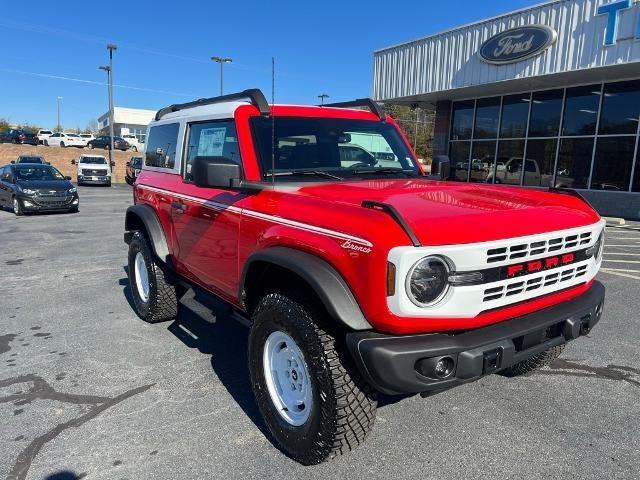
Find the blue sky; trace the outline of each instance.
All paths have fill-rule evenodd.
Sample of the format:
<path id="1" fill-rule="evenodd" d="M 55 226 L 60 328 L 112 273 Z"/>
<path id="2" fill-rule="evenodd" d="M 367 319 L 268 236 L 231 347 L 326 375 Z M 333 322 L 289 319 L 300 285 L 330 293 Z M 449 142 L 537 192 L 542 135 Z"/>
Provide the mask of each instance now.
<path id="1" fill-rule="evenodd" d="M 380 1 L 234 1 L 196 1 L 178 2 L 138 0 L 134 2 L 116 0 L 100 3 L 70 0 L 51 2 L 33 0 L 24 8 L 3 9 L 0 23 L 0 116 L 16 123 L 28 122 L 51 128 L 56 124 L 56 97 L 62 96 L 61 123 L 66 128 L 84 127 L 107 110 L 106 74 L 96 67 L 107 62 L 106 42 L 116 42 L 119 47 L 114 56 L 115 106 L 156 109 L 169 104 L 217 94 L 219 90 L 219 67 L 208 59 L 213 55 L 231 56 L 234 62 L 225 66 L 225 92 L 258 86 L 269 96 L 271 81 L 270 67 L 272 55 L 276 57 L 276 103 L 313 103 L 321 92 L 329 93 L 333 102 L 371 95 L 373 50 L 534 4 L 536 0 Z M 107 5 L 114 5 L 113 13 L 108 13 Z"/>

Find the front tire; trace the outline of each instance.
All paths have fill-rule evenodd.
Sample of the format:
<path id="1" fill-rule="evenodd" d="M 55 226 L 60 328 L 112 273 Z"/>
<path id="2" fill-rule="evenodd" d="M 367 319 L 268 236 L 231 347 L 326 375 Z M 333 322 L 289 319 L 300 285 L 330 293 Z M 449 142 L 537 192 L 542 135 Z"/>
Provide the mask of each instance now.
<path id="1" fill-rule="evenodd" d="M 128 271 L 129 283 L 135 309 L 138 316 L 146 322 L 154 323 L 176 319 L 178 308 L 178 298 L 176 289 L 168 274 L 164 272 L 154 258 L 148 240 L 142 232 L 136 231 L 133 236 L 129 245 L 128 264 Z"/>
<path id="2" fill-rule="evenodd" d="M 331 333 L 319 324 L 327 315 L 321 308 L 308 306 L 290 296 L 272 292 L 261 299 L 253 314 L 248 349 L 249 367 L 252 385 L 257 404 L 270 431 L 277 442 L 293 459 L 305 465 L 317 464 L 350 451 L 362 442 L 374 424 L 377 406 L 377 393 L 358 373 L 344 345 Z"/>
<path id="3" fill-rule="evenodd" d="M 13 211 L 16 216 L 23 216 L 24 214 L 22 203 L 20 201 L 17 197 L 13 197 L 13 202 L 12 200 L 13 207 Z"/>
<path id="4" fill-rule="evenodd" d="M 565 344 L 563 344 L 551 348 L 524 361 L 517 363 L 512 366 L 498 372 L 501 375 L 508 377 L 513 377 L 520 376 L 549 365 L 558 358 L 565 348 Z"/>

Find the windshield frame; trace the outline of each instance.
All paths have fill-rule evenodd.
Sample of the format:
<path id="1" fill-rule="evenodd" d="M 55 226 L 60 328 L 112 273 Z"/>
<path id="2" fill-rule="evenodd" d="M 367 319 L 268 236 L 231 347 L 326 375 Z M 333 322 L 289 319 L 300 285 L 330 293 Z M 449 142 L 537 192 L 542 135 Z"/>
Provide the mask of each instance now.
<path id="1" fill-rule="evenodd" d="M 333 167 L 276 169 L 274 177 L 275 182 L 334 182 L 356 180 L 387 179 L 405 179 L 409 177 L 421 178 L 423 173 L 418 161 L 395 122 L 382 122 L 378 120 L 355 119 L 339 117 L 306 117 L 302 115 L 282 116 L 275 115 L 274 119 L 276 123 L 276 131 L 278 121 L 323 122 L 341 122 L 345 124 L 351 124 L 353 128 L 343 130 L 350 133 L 359 126 L 364 134 L 374 131 L 382 137 L 392 149 L 392 153 L 397 157 L 396 152 L 401 151 L 402 155 L 411 166 L 399 168 L 387 166 L 363 166 L 358 168 L 344 167 Z M 272 182 L 271 170 L 265 167 L 263 155 L 266 151 L 266 146 L 261 141 L 261 135 L 257 132 L 261 127 L 258 122 L 271 121 L 271 117 L 250 116 L 249 123 L 256 160 L 260 175 L 260 182 Z M 363 146 L 354 143 L 348 145 L 366 150 Z M 336 142 L 338 149 L 345 142 Z M 373 157 L 375 152 L 369 152 Z M 308 175 L 315 172 L 317 175 Z M 399 164 L 403 161 L 398 159 Z M 269 141 L 269 151 L 271 146 Z"/>

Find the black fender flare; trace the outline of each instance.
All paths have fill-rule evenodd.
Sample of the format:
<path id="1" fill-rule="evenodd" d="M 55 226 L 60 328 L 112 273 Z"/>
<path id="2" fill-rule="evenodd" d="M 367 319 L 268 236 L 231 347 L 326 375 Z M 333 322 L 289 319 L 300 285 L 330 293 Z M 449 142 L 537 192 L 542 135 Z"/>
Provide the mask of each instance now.
<path id="1" fill-rule="evenodd" d="M 273 264 L 291 271 L 306 281 L 316 293 L 331 317 L 353 330 L 369 330 L 373 328 L 364 315 L 350 289 L 342 277 L 329 263 L 315 255 L 292 248 L 284 247 L 270 247 L 254 253 L 248 258 L 244 265 L 240 281 L 240 287 L 239 298 L 243 298 L 246 277 L 252 264 L 258 261 Z"/>
<path id="2" fill-rule="evenodd" d="M 126 211 L 124 240 L 127 244 L 130 243 L 133 231 L 140 230 L 141 224 L 144 228 L 151 245 L 154 255 L 164 264 L 171 265 L 168 244 L 160 220 L 152 207 L 144 204 L 139 204 L 128 207 Z"/>

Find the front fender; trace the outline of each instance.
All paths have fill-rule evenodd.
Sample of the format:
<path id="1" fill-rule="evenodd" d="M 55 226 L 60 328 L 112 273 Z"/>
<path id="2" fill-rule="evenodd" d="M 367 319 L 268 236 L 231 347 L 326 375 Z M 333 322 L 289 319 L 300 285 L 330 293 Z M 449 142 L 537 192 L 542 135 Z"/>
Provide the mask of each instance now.
<path id="1" fill-rule="evenodd" d="M 298 275 L 310 285 L 316 293 L 331 317 L 353 330 L 369 330 L 373 328 L 365 317 L 350 289 L 340 274 L 328 263 L 315 255 L 292 248 L 284 247 L 270 247 L 252 254 L 245 263 L 240 281 L 239 299 L 244 290 L 247 273 L 254 262 L 267 262 L 286 269 Z"/>

